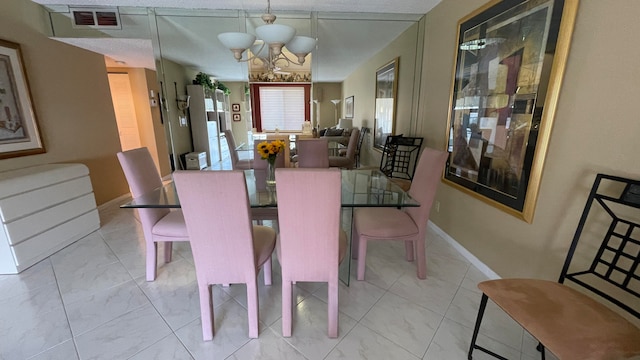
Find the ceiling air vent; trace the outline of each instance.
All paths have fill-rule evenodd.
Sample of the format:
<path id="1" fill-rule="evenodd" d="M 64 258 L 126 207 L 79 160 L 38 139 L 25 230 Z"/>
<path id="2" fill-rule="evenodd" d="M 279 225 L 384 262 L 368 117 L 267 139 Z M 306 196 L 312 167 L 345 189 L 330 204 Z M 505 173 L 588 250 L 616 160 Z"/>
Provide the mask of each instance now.
<path id="1" fill-rule="evenodd" d="M 70 8 L 73 24 L 73 28 L 80 29 L 121 29 L 120 17 L 117 8 Z"/>

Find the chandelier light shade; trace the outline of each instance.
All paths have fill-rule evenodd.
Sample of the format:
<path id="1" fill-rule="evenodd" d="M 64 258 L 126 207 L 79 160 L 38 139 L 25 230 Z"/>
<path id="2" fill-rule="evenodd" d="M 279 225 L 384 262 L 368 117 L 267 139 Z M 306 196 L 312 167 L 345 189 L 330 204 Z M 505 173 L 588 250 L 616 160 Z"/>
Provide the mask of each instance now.
<path id="1" fill-rule="evenodd" d="M 288 42 L 286 46 L 289 51 L 294 54 L 298 57 L 298 62 L 304 63 L 306 55 L 310 53 L 314 49 L 316 45 L 316 40 L 313 38 L 305 36 L 296 36 L 289 42 Z"/>
<path id="2" fill-rule="evenodd" d="M 296 31 L 294 28 L 286 25 L 276 24 L 268 24 L 256 27 L 256 33 L 259 38 L 269 45 L 269 49 L 271 49 L 274 55 L 280 55 L 282 47 L 294 38 Z"/>
<path id="3" fill-rule="evenodd" d="M 306 56 L 316 47 L 316 39 L 305 36 L 296 36 L 296 29 L 290 26 L 279 24 L 274 24 L 276 16 L 271 13 L 270 4 L 270 0 L 268 0 L 268 4 L 267 13 L 261 17 L 265 24 L 257 27 L 256 30 L 257 37 L 253 35 L 239 32 L 230 32 L 218 34 L 218 38 L 225 47 L 231 50 L 236 60 L 240 62 L 260 59 L 269 73 L 279 69 L 278 63 L 288 66 L 290 64 L 300 65 L 304 64 Z M 289 59 L 282 51 L 283 47 L 295 55 L 298 59 Z M 253 56 L 246 59 L 242 58 L 243 54 L 247 49 L 251 49 Z"/>
<path id="4" fill-rule="evenodd" d="M 256 36 L 250 34 L 238 32 L 228 32 L 226 33 L 222 33 L 218 35 L 218 38 L 224 46 L 230 49 L 234 53 L 234 57 L 236 60 L 240 60 L 244 51 L 248 48 L 253 45 L 256 40 Z"/>

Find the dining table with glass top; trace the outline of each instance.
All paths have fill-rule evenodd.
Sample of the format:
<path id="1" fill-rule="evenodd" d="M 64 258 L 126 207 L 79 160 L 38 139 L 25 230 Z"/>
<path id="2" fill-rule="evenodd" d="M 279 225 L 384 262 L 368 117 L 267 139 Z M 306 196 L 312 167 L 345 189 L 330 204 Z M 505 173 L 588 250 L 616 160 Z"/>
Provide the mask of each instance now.
<path id="1" fill-rule="evenodd" d="M 351 262 L 350 246 L 351 236 L 351 226 L 353 209 L 359 207 L 391 207 L 400 208 L 421 206 L 418 202 L 381 172 L 377 170 L 341 170 L 341 187 L 342 227 L 347 233 L 349 241 L 349 252 L 340 266 L 340 280 L 349 285 Z M 277 194 L 275 186 L 266 184 L 266 172 L 262 170 L 244 170 L 249 200 L 251 208 L 277 208 Z M 121 206 L 121 208 L 180 208 L 180 202 L 173 182 L 169 181 L 164 186 L 153 191 L 135 198 Z M 325 191 L 321 189 L 310 189 L 310 191 Z"/>

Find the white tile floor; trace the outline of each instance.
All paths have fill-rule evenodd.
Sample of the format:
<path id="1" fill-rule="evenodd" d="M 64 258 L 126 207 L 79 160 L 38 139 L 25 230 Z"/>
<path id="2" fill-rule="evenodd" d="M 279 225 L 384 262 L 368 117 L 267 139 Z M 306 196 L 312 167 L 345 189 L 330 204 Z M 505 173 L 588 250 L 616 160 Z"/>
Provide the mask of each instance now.
<path id="1" fill-rule="evenodd" d="M 298 283 L 293 335 L 290 339 L 281 337 L 281 286 L 277 261 L 274 266 L 274 283 L 270 286 L 259 285 L 260 299 L 260 335 L 258 339 L 248 339 L 245 289 L 243 285 L 232 285 L 228 288 L 214 287 L 215 321 L 216 334 L 212 342 L 202 342 L 198 296 L 193 261 L 188 243 L 174 243 L 173 262 L 159 265 L 157 281 L 146 282 L 144 276 L 144 248 L 141 228 L 134 218 L 132 210 L 119 208 L 116 203 L 100 210 L 102 228 L 17 275 L 0 275 L 0 359 L 337 359 L 465 359 L 480 297 L 474 284 L 486 278 L 433 231 L 428 234 L 428 279 L 417 280 L 414 264 L 404 261 L 402 243 L 372 243 L 369 247 L 366 281 L 356 281 L 352 274 L 351 287 L 340 287 L 339 339 L 329 339 L 326 334 L 326 286 L 318 283 Z M 489 305 L 480 338 L 481 343 L 511 359 L 536 359 L 535 341 L 495 306 Z M 476 351 L 475 359 L 488 359 L 485 354 Z"/>
<path id="2" fill-rule="evenodd" d="M 189 243 L 174 243 L 172 263 L 162 264 L 163 254 L 160 250 L 158 277 L 154 282 L 145 282 L 144 242 L 141 228 L 130 209 L 120 209 L 116 203 L 100 208 L 101 229 L 91 234 L 17 275 L 0 275 L 0 360 L 147 359 L 411 359 L 450 360 L 466 358 L 481 294 L 475 284 L 487 278 L 434 231 L 429 231 L 427 238 L 428 279 L 416 279 L 415 265 L 404 260 L 404 246 L 400 243 L 371 243 L 368 248 L 366 281 L 356 281 L 354 260 L 349 288 L 341 284 L 339 296 L 339 339 L 329 339 L 326 334 L 327 324 L 326 285 L 319 283 L 298 283 L 295 287 L 297 302 L 291 339 L 281 337 L 281 285 L 278 262 L 274 260 L 273 285 L 259 285 L 260 334 L 258 339 L 248 339 L 245 286 L 213 287 L 215 314 L 215 332 L 214 341 L 202 342 L 197 284 Z M 533 338 L 494 305 L 489 303 L 478 342 L 510 359 L 532 360 L 539 358 Z M 487 354 L 475 351 L 474 359 L 491 359 Z M 218 168 L 229 169 L 228 157 Z"/>

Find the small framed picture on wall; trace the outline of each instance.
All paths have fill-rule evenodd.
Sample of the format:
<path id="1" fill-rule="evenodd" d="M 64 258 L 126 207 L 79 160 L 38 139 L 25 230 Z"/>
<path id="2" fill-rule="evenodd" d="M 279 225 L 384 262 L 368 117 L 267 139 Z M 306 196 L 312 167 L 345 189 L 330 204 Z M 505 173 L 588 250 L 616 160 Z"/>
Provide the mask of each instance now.
<path id="1" fill-rule="evenodd" d="M 235 103 L 233 104 L 232 105 L 232 111 L 235 112 L 240 112 L 240 105 L 239 103 Z"/>
<path id="2" fill-rule="evenodd" d="M 233 121 L 239 122 L 240 120 L 241 122 L 241 116 L 238 112 L 237 114 L 233 114 Z"/>

